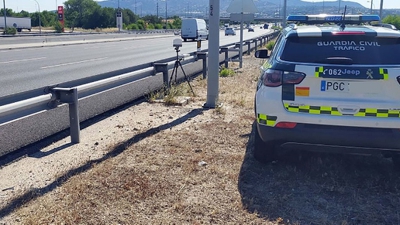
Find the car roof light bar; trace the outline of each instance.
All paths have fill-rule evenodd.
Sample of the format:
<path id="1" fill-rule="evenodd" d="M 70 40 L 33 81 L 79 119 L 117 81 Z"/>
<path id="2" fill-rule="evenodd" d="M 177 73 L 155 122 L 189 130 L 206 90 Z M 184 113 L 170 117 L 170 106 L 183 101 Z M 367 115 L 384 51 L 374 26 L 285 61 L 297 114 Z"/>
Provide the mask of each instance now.
<path id="1" fill-rule="evenodd" d="M 343 23 L 350 24 L 359 23 L 363 23 L 375 21 L 380 21 L 380 17 L 377 15 L 344 15 L 346 16 L 340 15 L 334 15 L 320 14 L 318 15 L 290 15 L 287 17 L 287 21 L 304 23 L 309 24 L 333 23 Z"/>

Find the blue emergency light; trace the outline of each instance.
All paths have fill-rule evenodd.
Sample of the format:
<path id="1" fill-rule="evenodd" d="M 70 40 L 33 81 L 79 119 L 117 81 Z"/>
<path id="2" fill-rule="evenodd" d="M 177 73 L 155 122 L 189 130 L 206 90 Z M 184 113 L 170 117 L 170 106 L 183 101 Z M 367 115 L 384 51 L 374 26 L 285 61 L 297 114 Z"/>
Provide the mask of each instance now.
<path id="1" fill-rule="evenodd" d="M 333 22 L 354 23 L 362 23 L 376 21 L 380 21 L 380 17 L 377 15 L 344 15 L 346 16 L 340 15 L 334 15 L 320 14 L 318 15 L 290 15 L 287 17 L 287 21 L 305 23 L 329 23 Z"/>

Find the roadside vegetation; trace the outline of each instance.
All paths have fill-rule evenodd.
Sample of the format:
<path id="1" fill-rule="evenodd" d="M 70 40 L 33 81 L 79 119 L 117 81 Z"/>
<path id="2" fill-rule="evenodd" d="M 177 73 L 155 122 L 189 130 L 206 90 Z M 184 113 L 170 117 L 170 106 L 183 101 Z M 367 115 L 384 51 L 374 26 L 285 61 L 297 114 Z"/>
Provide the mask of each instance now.
<path id="1" fill-rule="evenodd" d="M 384 23 L 392 24 L 393 25 L 399 30 L 400 30 L 400 15 L 390 15 L 386 17 L 381 21 Z"/>
<path id="2" fill-rule="evenodd" d="M 219 74 L 221 77 L 228 77 L 233 76 L 235 75 L 235 71 L 232 69 L 223 67 L 220 71 Z"/>
<path id="3" fill-rule="evenodd" d="M 116 27 L 116 17 L 117 9 L 108 7 L 101 7 L 95 0 L 68 0 L 64 2 L 65 24 L 65 28 L 71 29 L 72 31 L 76 28 L 89 29 L 89 30 L 102 29 Z M 180 29 L 181 25 L 181 19 L 176 16 L 170 16 L 166 22 L 163 18 L 152 15 L 148 15 L 141 17 L 133 12 L 129 9 L 121 9 L 123 21 L 123 28 L 129 30 L 167 29 Z M 40 14 L 40 22 L 42 27 L 51 27 L 58 32 L 60 31 L 60 26 L 56 12 L 46 11 L 42 11 Z M 31 17 L 32 27 L 39 27 L 39 12 L 30 13 L 26 11 L 15 12 L 11 9 L 6 9 L 7 14 L 5 15 L 12 17 Z M 4 10 L 0 9 L 0 16 L 4 16 Z"/>

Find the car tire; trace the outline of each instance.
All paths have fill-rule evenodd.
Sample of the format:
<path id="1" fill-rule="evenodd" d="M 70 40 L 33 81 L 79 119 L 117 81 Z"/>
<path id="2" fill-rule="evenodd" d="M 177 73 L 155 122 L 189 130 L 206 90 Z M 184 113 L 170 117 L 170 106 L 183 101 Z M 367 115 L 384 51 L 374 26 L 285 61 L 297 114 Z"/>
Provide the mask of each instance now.
<path id="1" fill-rule="evenodd" d="M 254 144 L 253 155 L 256 160 L 262 163 L 266 163 L 274 161 L 276 159 L 275 152 L 275 143 L 273 142 L 264 142 L 259 135 L 258 129 L 256 128 L 255 127 L 254 140 Z"/>
<path id="2" fill-rule="evenodd" d="M 188 41 L 186 40 L 188 39 L 184 38 L 184 42 Z"/>

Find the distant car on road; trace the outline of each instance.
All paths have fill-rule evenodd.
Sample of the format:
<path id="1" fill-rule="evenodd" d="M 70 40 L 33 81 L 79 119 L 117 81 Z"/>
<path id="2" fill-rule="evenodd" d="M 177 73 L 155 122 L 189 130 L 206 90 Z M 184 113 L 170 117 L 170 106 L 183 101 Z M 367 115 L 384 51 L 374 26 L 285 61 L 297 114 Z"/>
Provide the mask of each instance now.
<path id="1" fill-rule="evenodd" d="M 248 26 L 248 32 L 254 32 L 254 27 L 250 26 L 249 28 Z"/>
<path id="2" fill-rule="evenodd" d="M 263 27 L 264 29 L 268 29 L 269 27 L 269 25 L 268 24 L 264 24 Z"/>
<path id="3" fill-rule="evenodd" d="M 236 35 L 236 31 L 232 28 L 230 27 L 226 27 L 225 30 L 225 36 L 232 35 Z"/>

